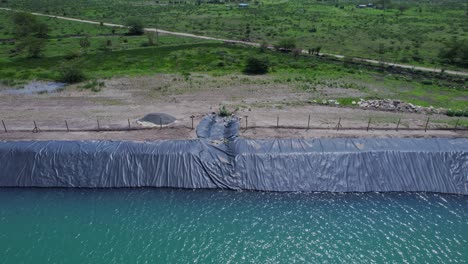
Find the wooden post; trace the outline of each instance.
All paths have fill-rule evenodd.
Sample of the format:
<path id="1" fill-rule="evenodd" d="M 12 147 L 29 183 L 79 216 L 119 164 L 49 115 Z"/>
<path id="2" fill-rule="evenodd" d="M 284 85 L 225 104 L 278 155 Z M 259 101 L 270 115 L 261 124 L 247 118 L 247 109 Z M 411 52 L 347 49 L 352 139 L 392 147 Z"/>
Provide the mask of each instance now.
<path id="1" fill-rule="evenodd" d="M 277 116 L 277 128 L 279 128 L 279 116 Z"/>
<path id="2" fill-rule="evenodd" d="M 370 126 L 371 122 L 371 118 L 369 118 L 367 129 L 366 131 L 369 131 Z"/>
<path id="3" fill-rule="evenodd" d="M 458 118 L 457 123 L 455 123 L 455 130 L 457 130 L 458 124 L 459 121 L 460 123 L 460 118 L 459 120 Z M 5 131 L 6 133 L 6 128 Z M 2 121 L 3 123 L 3 120 Z"/>
<path id="4" fill-rule="evenodd" d="M 425 128 L 425 132 L 427 132 L 427 129 L 430 118 L 428 116 L 428 118 L 426 122 Z"/>
<path id="5" fill-rule="evenodd" d="M 308 120 L 307 129 L 311 128 L 310 127 L 310 119 L 311 117 L 309 113 Z"/>
<path id="6" fill-rule="evenodd" d="M 129 118 L 128 121 L 128 129 L 131 129 L 131 124 Z"/>
<path id="7" fill-rule="evenodd" d="M 399 119 L 396 127 L 396 131 L 398 131 L 401 119 L 400 117 Z"/>
<path id="8" fill-rule="evenodd" d="M 190 116 L 191 120 L 191 128 L 193 131 L 194 127 L 194 117 L 196 116 L 192 115 Z"/>
<path id="9" fill-rule="evenodd" d="M 65 124 L 67 129 L 67 132 L 69 132 L 69 127 L 67 121 L 68 120 L 65 120 Z"/>
<path id="10" fill-rule="evenodd" d="M 7 133 L 8 132 L 4 121 L 3 119 L 2 122 L 4 129 L 5 133 Z"/>
<path id="11" fill-rule="evenodd" d="M 341 127 L 342 128 L 341 122 L 341 118 L 340 116 L 339 121 L 336 126 L 336 130 L 338 131 Z"/>
<path id="12" fill-rule="evenodd" d="M 162 129 L 162 118 L 160 116 L 160 129 Z"/>
<path id="13" fill-rule="evenodd" d="M 36 121 L 33 121 L 34 125 L 34 127 L 32 131 L 33 133 L 37 133 L 40 132 L 39 128 L 37 126 Z"/>
<path id="14" fill-rule="evenodd" d="M 100 131 L 100 124 L 98 119 L 97 118 L 97 123 L 98 131 Z"/>
<path id="15" fill-rule="evenodd" d="M 247 131 L 248 125 L 248 116 L 245 116 L 245 128 Z"/>

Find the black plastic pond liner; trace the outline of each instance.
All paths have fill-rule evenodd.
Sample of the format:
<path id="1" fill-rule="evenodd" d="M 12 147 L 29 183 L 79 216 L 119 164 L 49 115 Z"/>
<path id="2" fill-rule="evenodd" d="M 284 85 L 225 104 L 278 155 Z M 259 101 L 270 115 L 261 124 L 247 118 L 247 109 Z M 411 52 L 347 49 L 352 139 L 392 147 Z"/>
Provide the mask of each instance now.
<path id="1" fill-rule="evenodd" d="M 240 125 L 239 124 L 239 119 L 236 117 L 222 117 L 215 115 L 209 115 L 202 119 L 196 129 L 197 137 L 200 138 L 216 140 L 232 140 L 238 137 L 238 133 Z"/>
<path id="2" fill-rule="evenodd" d="M 138 121 L 143 122 L 148 122 L 157 125 L 167 125 L 172 123 L 176 121 L 176 118 L 170 115 L 163 113 L 151 113 L 146 115 Z"/>
<path id="3" fill-rule="evenodd" d="M 387 192 L 392 191 L 436 192 L 468 195 L 468 139 L 298 139 L 250 140 L 238 138 L 234 123 L 217 120 L 216 124 L 223 123 L 228 131 L 223 134 L 231 137 L 218 141 L 211 137 L 213 130 L 204 138 L 193 140 L 144 142 L 96 141 L 0 141 L 0 186 L 25 187 L 158 187 L 243 189 L 267 191 Z M 215 139 L 221 135 L 216 131 Z"/>

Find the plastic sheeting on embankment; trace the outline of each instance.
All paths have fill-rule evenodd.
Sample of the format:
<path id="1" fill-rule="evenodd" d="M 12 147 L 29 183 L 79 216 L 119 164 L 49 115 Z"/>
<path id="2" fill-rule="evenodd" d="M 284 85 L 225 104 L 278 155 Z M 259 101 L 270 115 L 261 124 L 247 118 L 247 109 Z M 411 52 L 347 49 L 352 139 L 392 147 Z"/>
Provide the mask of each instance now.
<path id="1" fill-rule="evenodd" d="M 149 142 L 75 141 L 40 141 L 0 142 L 0 186 L 79 187 L 136 187 L 217 188 L 277 191 L 330 191 L 334 192 L 403 191 L 415 191 L 468 194 L 468 157 L 467 153 L 468 139 L 315 139 L 249 140 L 236 138 L 224 144 L 214 143 L 207 139 Z"/>
<path id="2" fill-rule="evenodd" d="M 196 133 L 198 138 L 217 140 L 232 140 L 238 137 L 239 127 L 239 119 L 236 117 L 222 117 L 215 115 L 208 115 L 202 119 L 196 129 Z"/>

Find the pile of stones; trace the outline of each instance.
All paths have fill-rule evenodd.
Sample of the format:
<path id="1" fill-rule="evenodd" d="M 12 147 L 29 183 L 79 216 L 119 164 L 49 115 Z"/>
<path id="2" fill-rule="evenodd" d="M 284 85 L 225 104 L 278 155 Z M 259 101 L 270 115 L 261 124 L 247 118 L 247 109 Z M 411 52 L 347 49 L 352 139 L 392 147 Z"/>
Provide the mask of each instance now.
<path id="1" fill-rule="evenodd" d="M 366 100 L 362 99 L 358 102 L 352 102 L 362 108 L 366 108 L 382 110 L 387 111 L 393 111 L 404 112 L 415 113 L 438 114 L 446 114 L 447 110 L 442 108 L 427 107 L 419 106 L 408 103 L 398 100 L 387 99 L 381 100 Z"/>

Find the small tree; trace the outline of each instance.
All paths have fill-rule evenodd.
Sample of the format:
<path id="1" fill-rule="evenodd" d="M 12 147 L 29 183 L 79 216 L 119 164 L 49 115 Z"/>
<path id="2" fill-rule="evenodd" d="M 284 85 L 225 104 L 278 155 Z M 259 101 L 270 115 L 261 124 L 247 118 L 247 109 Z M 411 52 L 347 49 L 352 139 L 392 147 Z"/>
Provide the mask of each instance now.
<path id="1" fill-rule="evenodd" d="M 144 33 L 144 26 L 141 20 L 137 18 L 131 18 L 127 20 L 126 26 L 130 27 L 129 28 L 128 35 L 143 35 Z"/>
<path id="2" fill-rule="evenodd" d="M 157 34 L 159 33 L 152 31 L 147 31 L 146 34 L 148 41 L 147 45 L 149 46 L 153 46 L 156 45 L 155 39 L 157 38 Z"/>
<path id="3" fill-rule="evenodd" d="M 247 59 L 247 61 L 246 65 L 244 69 L 244 73 L 249 74 L 265 74 L 267 73 L 269 68 L 269 64 L 267 60 L 254 57 L 251 57 Z"/>
<path id="4" fill-rule="evenodd" d="M 86 37 L 80 38 L 79 43 L 80 47 L 86 52 L 88 48 L 89 48 L 91 44 L 88 36 L 84 36 Z"/>
<path id="5" fill-rule="evenodd" d="M 47 43 L 48 32 L 48 28 L 46 24 L 41 22 L 37 20 L 35 16 L 27 13 L 18 12 L 13 14 L 12 20 L 14 27 L 14 35 L 16 39 L 16 48 L 17 52 L 27 51 L 29 56 L 36 58 L 41 56 L 45 47 Z"/>
<path id="6" fill-rule="evenodd" d="M 267 42 L 264 40 L 263 40 L 260 45 L 260 52 L 265 52 L 267 51 L 269 47 Z"/>
<path id="7" fill-rule="evenodd" d="M 275 48 L 278 50 L 284 50 L 291 51 L 295 49 L 296 47 L 296 42 L 294 38 L 287 38 L 280 40 L 275 46 Z"/>
<path id="8" fill-rule="evenodd" d="M 445 63 L 453 64 L 458 65 L 464 67 L 468 67 L 468 41 L 466 40 L 453 40 L 450 42 L 446 43 L 444 48 L 439 52 L 439 58 Z"/>

